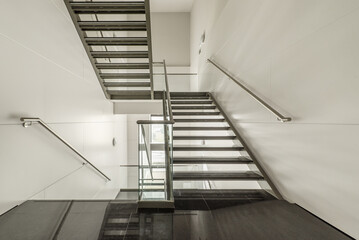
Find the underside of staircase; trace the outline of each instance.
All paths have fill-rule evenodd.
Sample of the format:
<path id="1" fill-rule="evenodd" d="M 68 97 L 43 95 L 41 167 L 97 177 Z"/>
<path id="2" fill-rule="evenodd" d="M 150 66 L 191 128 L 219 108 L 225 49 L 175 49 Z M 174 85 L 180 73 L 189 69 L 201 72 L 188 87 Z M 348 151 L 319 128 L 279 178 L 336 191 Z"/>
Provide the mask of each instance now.
<path id="1" fill-rule="evenodd" d="M 152 62 L 151 32 L 150 5 L 148 0 L 142 1 L 77 1 L 65 0 L 66 5 L 92 65 L 97 77 L 106 97 L 113 100 L 120 99 L 153 99 Z"/>

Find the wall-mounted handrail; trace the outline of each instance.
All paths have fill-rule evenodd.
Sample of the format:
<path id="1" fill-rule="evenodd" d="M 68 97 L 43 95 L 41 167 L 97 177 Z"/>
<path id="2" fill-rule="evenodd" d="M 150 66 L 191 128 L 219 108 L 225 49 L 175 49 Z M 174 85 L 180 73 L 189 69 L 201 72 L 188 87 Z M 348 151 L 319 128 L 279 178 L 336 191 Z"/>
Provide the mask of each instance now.
<path id="1" fill-rule="evenodd" d="M 282 122 L 288 122 L 292 120 L 291 117 L 286 117 L 284 116 L 259 97 L 249 89 L 243 84 L 242 84 L 240 80 L 239 80 L 226 70 L 218 64 L 212 60 L 211 59 L 207 59 L 207 60 L 223 73 L 236 83 L 238 85 L 249 94 L 263 106 L 277 117 L 278 120 Z"/>
<path id="2" fill-rule="evenodd" d="M 47 130 L 51 133 L 58 139 L 74 152 L 80 157 L 84 160 L 83 165 L 88 164 L 98 173 L 107 180 L 110 181 L 112 180 L 108 177 L 101 171 L 95 166 L 84 156 L 78 151 L 70 144 L 65 140 L 61 137 L 53 130 L 42 120 L 40 118 L 24 117 L 23 117 L 19 119 L 23 122 L 23 126 L 26 127 L 28 127 L 32 125 L 32 123 L 36 122 L 38 123 Z"/>

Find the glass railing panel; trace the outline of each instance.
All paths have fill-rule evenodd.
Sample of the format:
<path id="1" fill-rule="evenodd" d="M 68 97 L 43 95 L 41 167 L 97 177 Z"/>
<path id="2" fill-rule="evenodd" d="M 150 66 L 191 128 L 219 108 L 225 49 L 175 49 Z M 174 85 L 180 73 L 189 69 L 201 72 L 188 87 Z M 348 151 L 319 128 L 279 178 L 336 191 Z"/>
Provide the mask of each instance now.
<path id="1" fill-rule="evenodd" d="M 154 63 L 153 66 L 153 81 L 154 91 L 164 91 L 166 88 L 165 81 L 164 68 L 164 64 L 162 63 Z"/>
<path id="2" fill-rule="evenodd" d="M 173 171 L 172 164 L 172 124 L 139 124 L 138 132 L 139 130 L 139 150 L 138 177 L 139 201 L 151 201 L 155 200 L 164 201 L 173 199 L 172 172 Z"/>

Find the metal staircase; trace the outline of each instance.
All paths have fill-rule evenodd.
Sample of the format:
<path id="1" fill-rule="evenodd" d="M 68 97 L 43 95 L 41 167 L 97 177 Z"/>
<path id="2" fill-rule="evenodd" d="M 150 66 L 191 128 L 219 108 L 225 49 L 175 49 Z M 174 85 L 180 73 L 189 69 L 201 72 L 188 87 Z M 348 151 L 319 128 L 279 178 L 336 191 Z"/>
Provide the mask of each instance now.
<path id="1" fill-rule="evenodd" d="M 109 99 L 154 99 L 153 85 L 151 34 L 150 7 L 148 0 L 140 1 L 78 1 L 64 0 L 79 35 L 87 53 L 105 95 Z"/>
<path id="2" fill-rule="evenodd" d="M 175 210 L 182 209 L 188 210 L 201 209 L 215 208 L 275 199 L 283 199 L 280 193 L 274 185 L 230 119 L 225 113 L 212 94 L 207 92 L 171 92 L 168 97 L 163 99 L 164 111 L 165 115 L 162 121 L 155 120 L 151 121 L 138 121 L 140 133 L 144 136 L 139 141 L 139 189 L 121 189 L 117 199 L 125 199 L 126 193 L 138 193 L 140 202 L 152 200 L 165 203 L 163 196 L 173 195 Z M 151 142 L 151 124 L 162 126 L 165 140 L 161 144 Z M 152 155 L 152 151 L 163 152 L 164 158 L 155 159 Z M 170 177 L 165 177 L 165 173 L 169 173 Z M 159 204 L 153 204 L 158 208 Z"/>
<path id="3" fill-rule="evenodd" d="M 173 136 L 173 166 L 174 196 L 176 201 L 182 201 L 186 199 L 196 200 L 205 198 L 212 199 L 221 199 L 235 201 L 239 203 L 245 203 L 273 199 L 276 197 L 282 199 L 280 194 L 270 180 L 265 172 L 261 167 L 241 136 L 210 93 L 204 92 L 200 92 L 176 93 L 171 93 L 173 114 L 175 123 L 173 129 L 174 133 Z"/>

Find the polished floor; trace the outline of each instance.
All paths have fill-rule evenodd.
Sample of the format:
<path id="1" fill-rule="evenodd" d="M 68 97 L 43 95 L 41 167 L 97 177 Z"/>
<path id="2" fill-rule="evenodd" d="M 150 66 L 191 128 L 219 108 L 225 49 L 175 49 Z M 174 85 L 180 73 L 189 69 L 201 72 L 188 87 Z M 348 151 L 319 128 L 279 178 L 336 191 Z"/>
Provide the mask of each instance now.
<path id="1" fill-rule="evenodd" d="M 88 240 L 103 239 L 112 240 L 146 239 L 159 240 L 163 239 L 194 240 L 242 239 L 247 240 L 301 240 L 305 239 L 322 240 L 346 240 L 350 238 L 299 207 L 285 201 L 271 200 L 235 205 L 231 201 L 230 206 L 219 207 L 215 204 L 206 208 L 200 205 L 201 210 L 193 210 L 197 207 L 189 201 L 181 202 L 173 213 L 139 213 L 136 201 L 28 201 L 0 217 L 0 240 L 47 240 L 51 239 L 68 240 Z"/>

